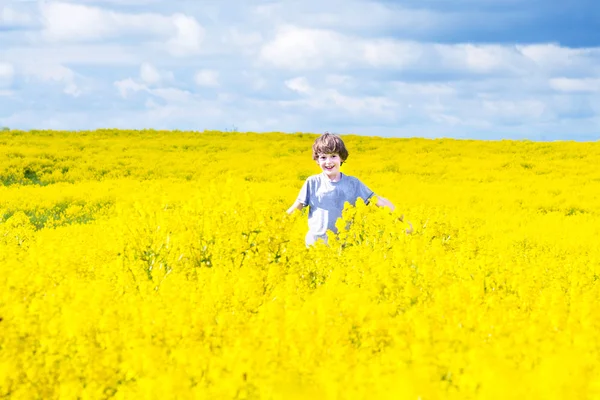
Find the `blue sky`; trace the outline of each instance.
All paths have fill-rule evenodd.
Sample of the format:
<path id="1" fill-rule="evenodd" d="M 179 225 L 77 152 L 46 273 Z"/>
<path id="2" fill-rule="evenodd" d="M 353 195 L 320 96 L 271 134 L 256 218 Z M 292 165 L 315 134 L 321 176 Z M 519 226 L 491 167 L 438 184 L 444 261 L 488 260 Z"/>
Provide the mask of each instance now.
<path id="1" fill-rule="evenodd" d="M 49 129 L 142 128 L 195 130 L 214 129 L 218 130 L 351 133 L 374 136 L 552 140 L 598 140 L 600 136 L 600 13 L 592 1 L 551 2 L 539 0 L 412 0 L 408 1 L 324 0 L 282 1 L 182 0 L 84 0 L 72 1 L 0 0 L 0 126 L 22 129 Z"/>

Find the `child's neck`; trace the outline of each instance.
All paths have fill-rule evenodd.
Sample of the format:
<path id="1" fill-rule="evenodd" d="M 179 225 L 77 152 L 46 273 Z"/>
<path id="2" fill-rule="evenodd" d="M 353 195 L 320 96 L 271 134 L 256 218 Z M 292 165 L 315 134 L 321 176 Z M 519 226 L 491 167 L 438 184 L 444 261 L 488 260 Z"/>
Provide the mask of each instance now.
<path id="1" fill-rule="evenodd" d="M 341 180 L 342 174 L 343 173 L 339 172 L 334 176 L 330 176 L 325 173 L 324 173 L 327 178 L 328 178 L 330 182 L 339 182 Z"/>

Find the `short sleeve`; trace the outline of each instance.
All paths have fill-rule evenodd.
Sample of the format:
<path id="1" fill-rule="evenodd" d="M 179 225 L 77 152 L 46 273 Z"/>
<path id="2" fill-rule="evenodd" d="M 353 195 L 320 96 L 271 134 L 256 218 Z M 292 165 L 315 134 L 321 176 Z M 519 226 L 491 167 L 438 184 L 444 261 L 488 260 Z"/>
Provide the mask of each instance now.
<path id="1" fill-rule="evenodd" d="M 301 188 L 297 198 L 297 201 L 301 203 L 306 207 L 309 203 L 309 197 L 310 193 L 308 180 L 307 178 Z"/>
<path id="2" fill-rule="evenodd" d="M 374 192 L 367 187 L 364 183 L 359 180 L 357 180 L 357 197 L 358 197 L 362 198 L 365 203 L 365 204 L 369 204 L 370 200 L 375 194 Z"/>

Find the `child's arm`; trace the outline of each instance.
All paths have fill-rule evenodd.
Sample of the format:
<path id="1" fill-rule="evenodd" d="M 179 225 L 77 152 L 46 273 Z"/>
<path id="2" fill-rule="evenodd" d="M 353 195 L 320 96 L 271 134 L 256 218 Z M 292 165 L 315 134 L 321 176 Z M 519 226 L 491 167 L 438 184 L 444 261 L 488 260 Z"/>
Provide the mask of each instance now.
<path id="1" fill-rule="evenodd" d="M 376 205 L 380 207 L 386 207 L 390 208 L 391 211 L 394 211 L 395 207 L 390 201 L 382 197 L 376 195 L 377 199 Z M 404 231 L 408 234 L 412 234 L 413 232 L 413 228 L 412 224 L 408 221 L 407 222 L 410 227 Z M 402 223 L 404 221 L 404 217 L 402 214 L 399 218 L 399 219 Z"/>
<path id="2" fill-rule="evenodd" d="M 395 209 L 395 207 L 392 202 L 387 199 L 380 196 L 376 196 L 377 199 L 376 204 L 377 206 L 382 207 L 387 207 L 392 211 L 396 210 Z"/>
<path id="3" fill-rule="evenodd" d="M 296 210 L 301 210 L 304 206 L 301 202 L 297 201 L 287 210 L 288 215 L 294 212 Z"/>

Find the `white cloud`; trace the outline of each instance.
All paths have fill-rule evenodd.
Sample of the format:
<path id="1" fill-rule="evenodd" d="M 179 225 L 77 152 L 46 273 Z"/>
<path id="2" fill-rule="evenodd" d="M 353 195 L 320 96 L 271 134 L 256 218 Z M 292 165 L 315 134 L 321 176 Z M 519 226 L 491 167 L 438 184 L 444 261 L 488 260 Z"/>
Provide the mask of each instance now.
<path id="1" fill-rule="evenodd" d="M 194 76 L 194 81 L 197 85 L 202 86 L 213 87 L 219 85 L 219 74 L 217 71 L 204 69 L 196 72 Z"/>
<path id="2" fill-rule="evenodd" d="M 422 96 L 431 98 L 433 96 L 453 96 L 457 94 L 457 89 L 450 84 L 438 83 L 423 83 L 401 82 L 394 82 L 389 85 L 394 88 L 395 92 L 400 95 L 409 97 L 418 96 Z"/>
<path id="3" fill-rule="evenodd" d="M 195 98 L 194 94 L 188 91 L 172 87 L 165 87 L 151 88 L 146 84 L 137 82 L 131 78 L 126 78 L 126 79 L 115 81 L 114 85 L 122 98 L 128 99 L 131 93 L 144 92 L 151 96 L 162 100 L 171 105 L 184 105 L 189 102 L 193 102 Z M 157 103 L 151 98 L 144 100 L 147 107 L 157 106 Z"/>
<path id="4" fill-rule="evenodd" d="M 596 68 L 600 59 L 600 47 L 590 48 L 574 48 L 564 47 L 551 43 L 542 44 L 520 45 L 516 47 L 523 55 L 534 62 L 541 69 L 547 71 L 576 70 L 583 71 Z"/>
<path id="5" fill-rule="evenodd" d="M 312 92 L 312 88 L 305 77 L 298 77 L 285 81 L 285 85 L 290 89 L 296 92 L 303 94 L 308 94 Z"/>
<path id="6" fill-rule="evenodd" d="M 586 50 L 578 49 L 565 48 L 556 44 L 548 43 L 544 44 L 522 45 L 516 47 L 524 54 L 524 55 L 537 63 L 541 65 L 548 64 L 565 63 L 569 63 L 574 57 L 578 57 L 586 53 Z"/>
<path id="7" fill-rule="evenodd" d="M 135 82 L 133 79 L 129 78 L 113 82 L 122 98 L 127 98 L 130 93 L 134 93 L 140 91 L 148 91 L 148 87 L 146 85 Z"/>
<path id="8" fill-rule="evenodd" d="M 441 64 L 438 66 L 458 70 L 463 70 L 478 73 L 496 73 L 509 72 L 513 73 L 523 72 L 528 68 L 532 68 L 529 60 L 524 59 L 517 49 L 510 46 L 492 45 L 455 44 L 453 45 L 434 45 L 435 55 L 433 61 Z"/>
<path id="9" fill-rule="evenodd" d="M 300 99 L 284 101 L 280 103 L 283 108 L 297 110 L 299 115 L 306 115 L 307 110 L 311 110 L 320 115 L 336 115 L 340 121 L 378 121 L 372 123 L 401 126 L 420 123 L 424 129 L 430 130 L 435 126 L 444 127 L 450 131 L 464 129 L 461 134 L 478 129 L 487 131 L 496 130 L 506 126 L 514 127 L 536 123 L 552 119 L 556 112 L 555 100 L 547 100 L 531 95 L 528 88 L 522 93 L 523 85 L 511 78 L 493 78 L 479 79 L 476 86 L 470 81 L 432 82 L 397 81 L 393 82 L 362 81 L 356 86 L 354 78 L 347 78 L 343 76 L 334 78 L 326 76 L 324 84 L 315 83 L 311 85 L 306 77 L 297 77 L 284 82 L 287 87 L 303 95 Z M 497 87 L 503 87 L 504 91 L 499 93 L 495 91 Z M 366 94 L 363 89 L 376 94 L 370 95 Z"/>
<path id="10" fill-rule="evenodd" d="M 260 61 L 274 67 L 293 71 L 304 70 L 314 70 L 322 68 L 344 69 L 348 70 L 365 67 L 422 70 L 437 70 L 444 68 L 448 71 L 459 71 L 481 73 L 521 73 L 533 67 L 530 59 L 524 57 L 516 47 L 495 45 L 452 44 L 454 45 L 426 43 L 393 39 L 374 39 L 343 35 L 335 31 L 320 29 L 308 29 L 287 25 L 278 29 L 273 39 L 263 45 L 260 51 Z"/>
<path id="11" fill-rule="evenodd" d="M 152 98 L 148 98 L 147 100 L 146 98 L 145 104 L 144 102 L 145 107 L 150 109 L 155 108 L 159 108 L 160 106 L 159 104 L 155 102 Z"/>
<path id="12" fill-rule="evenodd" d="M 432 30 L 437 30 L 448 25 L 448 17 L 433 10 L 422 7 L 415 9 L 401 7 L 396 4 L 389 6 L 381 2 L 357 0 L 307 0 L 300 2 L 276 2 L 254 6 L 252 14 L 260 18 L 263 24 L 293 24 L 310 29 L 330 29 L 338 31 L 371 31 L 393 27 L 396 32 L 419 33 Z"/>
<path id="13" fill-rule="evenodd" d="M 507 118 L 519 120 L 528 119 L 535 119 L 541 116 L 546 109 L 546 105 L 541 100 L 507 100 L 489 101 L 487 100 L 482 102 L 483 110 L 487 111 L 489 115 L 499 118 Z"/>
<path id="14" fill-rule="evenodd" d="M 464 122 L 462 119 L 452 115 L 449 115 L 441 113 L 442 114 L 432 114 L 431 117 L 432 120 L 437 123 L 446 125 L 455 126 L 463 124 Z"/>
<path id="15" fill-rule="evenodd" d="M 8 86 L 11 84 L 14 74 L 14 68 L 12 64 L 4 62 L 0 62 L 0 88 L 3 87 Z"/>
<path id="16" fill-rule="evenodd" d="M 44 2 L 41 5 L 41 12 L 44 25 L 43 34 L 47 40 L 57 42 L 70 42 L 91 41 L 117 37 L 123 35 L 141 34 L 165 36 L 173 33 L 172 23 L 169 18 L 156 14 L 124 14 L 106 10 L 101 8 L 69 3 L 55 2 L 48 3 Z"/>
<path id="17" fill-rule="evenodd" d="M 145 82 L 149 84 L 159 83 L 161 77 L 157 69 L 152 65 L 148 63 L 143 63 L 140 68 L 140 78 Z"/>
<path id="18" fill-rule="evenodd" d="M 592 93 L 596 92 L 600 92 L 600 78 L 582 78 L 578 79 L 574 78 L 566 78 L 563 77 L 559 78 L 554 78 L 550 79 L 549 83 L 551 87 L 555 90 L 562 92 L 588 92 Z"/>
<path id="19" fill-rule="evenodd" d="M 181 14 L 175 14 L 169 17 L 156 13 L 128 14 L 107 10 L 102 8 L 70 3 L 54 2 L 48 3 L 44 2 L 40 5 L 43 24 L 42 36 L 49 42 L 80 42 L 97 41 L 109 39 L 122 39 L 126 37 L 157 37 L 167 40 L 164 44 L 169 52 L 174 55 L 181 56 L 197 53 L 200 49 L 204 36 L 204 29 L 194 18 Z"/>
<path id="20" fill-rule="evenodd" d="M 168 50 L 170 52 L 174 55 L 183 56 L 190 54 L 198 53 L 201 48 L 201 44 L 204 38 L 204 30 L 202 27 L 194 18 L 180 14 L 176 14 L 171 19 L 176 29 L 175 35 L 167 42 Z"/>
<path id="21" fill-rule="evenodd" d="M 279 104 L 285 107 L 293 107 L 302 106 L 317 110 L 336 110 L 357 117 L 369 115 L 386 116 L 391 116 L 397 104 L 394 100 L 381 96 L 353 96 L 342 93 L 337 89 L 328 87 L 318 88 L 311 86 L 306 77 L 301 76 L 284 81 L 285 86 L 303 96 L 300 100 L 286 101 L 279 102 Z"/>
<path id="22" fill-rule="evenodd" d="M 23 71 L 24 75 L 46 83 L 60 83 L 63 87 L 63 92 L 74 97 L 77 97 L 82 94 L 82 91 L 76 82 L 76 75 L 74 71 L 62 65 L 52 64 L 32 64 L 34 63 L 26 65 Z"/>
<path id="23" fill-rule="evenodd" d="M 149 93 L 164 100 L 170 104 L 177 104 L 184 105 L 194 101 L 195 96 L 190 92 L 185 90 L 169 87 L 167 88 L 161 88 L 153 89 L 149 90 Z"/>
<path id="24" fill-rule="evenodd" d="M 0 6 L 0 27 L 6 26 L 9 27 L 26 26 L 30 25 L 35 22 L 32 17 L 28 14 L 20 11 L 17 9 L 7 5 L 3 6 Z"/>
<path id="25" fill-rule="evenodd" d="M 397 104 L 394 100 L 381 96 L 350 96 L 339 93 L 336 89 L 331 89 L 319 94 L 323 99 L 316 104 L 326 105 L 325 104 L 330 103 L 336 106 L 354 116 L 393 116 Z"/>
<path id="26" fill-rule="evenodd" d="M 361 45 L 364 56 L 364 60 L 371 66 L 378 67 L 395 67 L 400 68 L 416 64 L 422 58 L 425 47 L 417 43 L 405 42 L 394 40 L 374 40 L 372 41 L 364 41 Z"/>
<path id="27" fill-rule="evenodd" d="M 73 83 L 69 83 L 65 85 L 63 92 L 70 95 L 74 97 L 78 97 L 81 93 L 81 92 L 77 86 Z"/>
<path id="28" fill-rule="evenodd" d="M 283 26 L 278 30 L 274 39 L 263 46 L 260 51 L 260 60 L 279 68 L 294 70 L 317 69 L 332 63 L 345 64 L 353 57 L 352 50 L 353 46 L 350 39 L 333 31 L 316 29 L 307 29 L 290 26 Z"/>
<path id="29" fill-rule="evenodd" d="M 128 5 L 146 5 L 157 4 L 162 0 L 71 0 L 72 2 L 97 4 L 100 3 L 105 4 Z"/>

